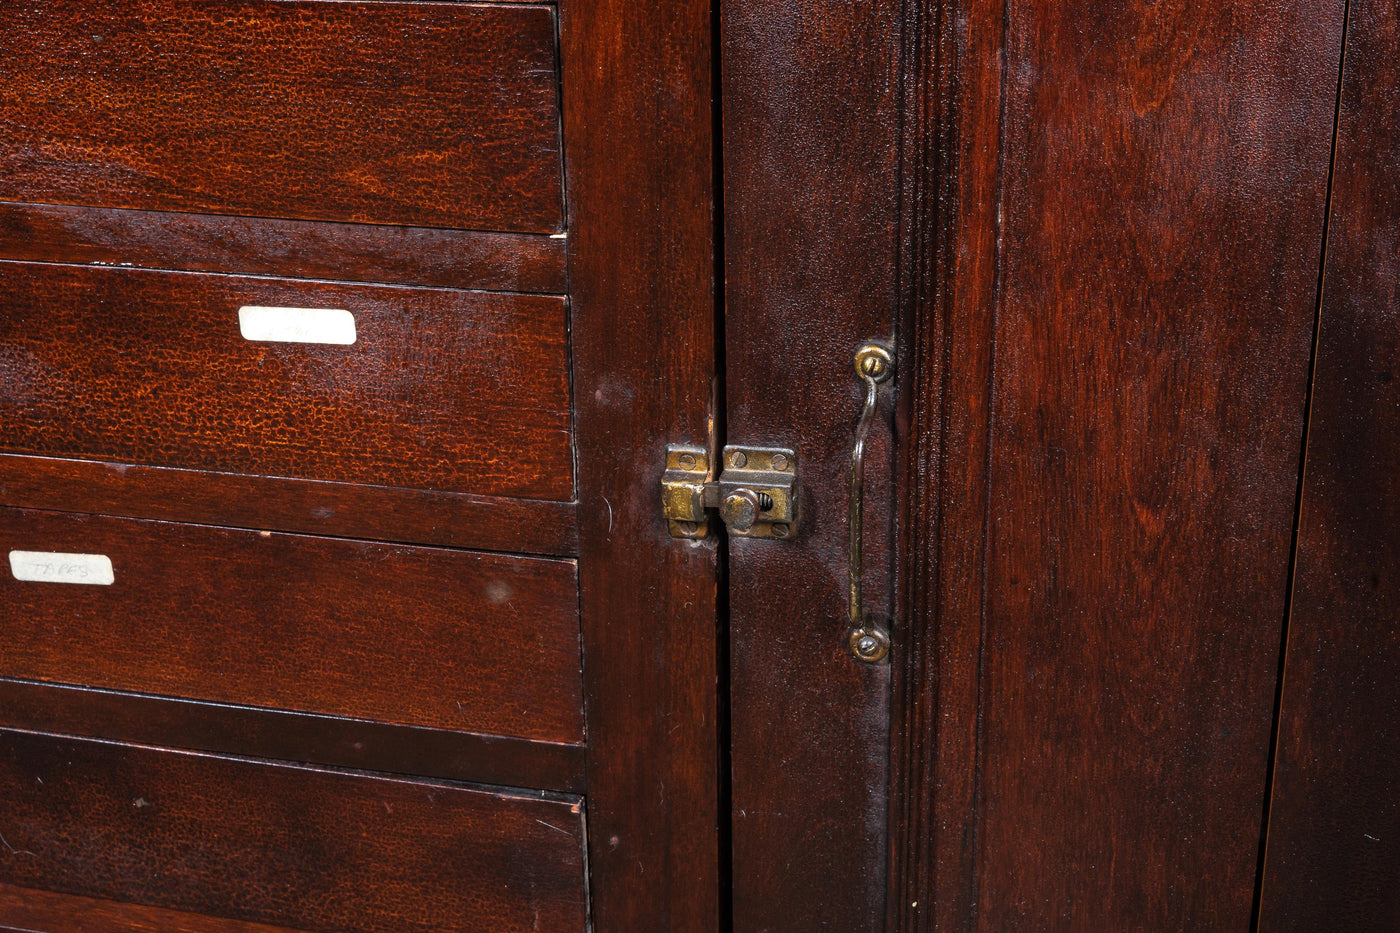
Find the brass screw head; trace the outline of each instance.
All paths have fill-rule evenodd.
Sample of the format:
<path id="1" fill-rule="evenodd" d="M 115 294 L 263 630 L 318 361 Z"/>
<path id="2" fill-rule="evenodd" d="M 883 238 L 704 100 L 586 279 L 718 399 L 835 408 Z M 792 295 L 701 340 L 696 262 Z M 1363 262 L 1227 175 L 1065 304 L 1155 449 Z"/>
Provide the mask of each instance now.
<path id="1" fill-rule="evenodd" d="M 732 454 L 730 462 L 733 467 L 738 468 L 744 468 L 747 464 L 747 455 L 742 451 L 737 451 Z"/>
<path id="2" fill-rule="evenodd" d="M 775 454 L 771 461 L 773 469 L 779 471 L 786 471 L 788 467 L 788 458 L 783 454 Z"/>
<path id="3" fill-rule="evenodd" d="M 686 453 L 681 455 L 679 458 L 679 464 L 683 469 L 691 470 L 695 468 L 697 464 L 697 460 L 693 454 Z"/>
<path id="4" fill-rule="evenodd" d="M 876 663 L 888 656 L 890 649 L 889 637 L 878 628 L 860 628 L 851 632 L 848 644 L 851 651 L 856 658 L 867 663 Z"/>
<path id="5" fill-rule="evenodd" d="M 771 526 L 772 536 L 776 538 L 786 538 L 790 532 L 790 526 L 783 523 L 776 523 Z"/>
<path id="6" fill-rule="evenodd" d="M 698 530 L 698 524 L 690 521 L 683 521 L 678 523 L 678 527 L 681 532 L 687 535 L 694 535 Z"/>
<path id="7" fill-rule="evenodd" d="M 883 345 L 872 342 L 864 345 L 856 353 L 854 362 L 857 375 L 862 378 L 869 378 L 878 384 L 887 381 L 893 373 L 894 362 L 891 350 Z"/>

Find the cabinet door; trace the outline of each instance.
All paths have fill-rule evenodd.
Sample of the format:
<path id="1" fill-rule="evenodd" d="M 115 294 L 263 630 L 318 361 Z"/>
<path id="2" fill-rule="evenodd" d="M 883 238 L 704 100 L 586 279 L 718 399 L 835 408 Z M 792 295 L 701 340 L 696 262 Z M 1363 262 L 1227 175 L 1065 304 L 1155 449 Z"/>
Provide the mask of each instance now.
<path id="1" fill-rule="evenodd" d="M 666 445 L 705 443 L 717 416 L 710 9 L 706 2 L 411 3 L 394 0 L 140 0 L 116 12 L 83 0 L 7 4 L 0 12 L 0 430 L 0 796 L 0 926 L 55 932 L 133 925 L 160 929 L 716 931 L 720 920 L 718 539 L 672 539 L 658 504 Z"/>
<path id="2" fill-rule="evenodd" d="M 917 69 L 937 90 L 910 102 L 909 136 L 941 160 L 917 179 L 925 269 L 905 380 L 939 393 L 941 405 L 923 418 L 908 476 L 912 541 L 906 604 L 921 648 L 902 665 L 910 734 L 898 750 L 893 916 L 909 930 L 1249 930 L 1255 901 L 1325 217 L 1345 4 L 1331 0 L 1206 4 L 959 2 L 948 16 L 926 7 L 915 48 L 932 48 Z"/>

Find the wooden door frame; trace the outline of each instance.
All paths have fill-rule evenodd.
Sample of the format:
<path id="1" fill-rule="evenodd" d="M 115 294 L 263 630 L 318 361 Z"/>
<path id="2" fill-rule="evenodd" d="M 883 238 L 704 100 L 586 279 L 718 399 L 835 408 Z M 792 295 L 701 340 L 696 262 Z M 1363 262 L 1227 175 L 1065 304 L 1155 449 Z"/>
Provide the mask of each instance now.
<path id="1" fill-rule="evenodd" d="M 1003 53 L 1003 4 L 992 0 L 903 0 L 900 250 L 899 437 L 896 615 L 893 680 L 887 929 L 902 931 L 964 928 L 974 915 L 976 781 L 979 657 L 982 635 L 993 333 L 992 299 L 996 278 L 998 159 Z"/>
<path id="2" fill-rule="evenodd" d="M 588 851 L 593 929 L 605 933 L 647 930 L 714 933 L 720 926 L 717 545 L 669 538 L 658 502 L 666 445 L 704 443 L 712 424 L 715 370 L 714 179 L 712 134 L 711 11 L 708 0 L 682 0 L 640 7 L 626 0 L 559 0 L 569 251 L 568 263 L 577 453 L 579 554 L 587 743 Z"/>

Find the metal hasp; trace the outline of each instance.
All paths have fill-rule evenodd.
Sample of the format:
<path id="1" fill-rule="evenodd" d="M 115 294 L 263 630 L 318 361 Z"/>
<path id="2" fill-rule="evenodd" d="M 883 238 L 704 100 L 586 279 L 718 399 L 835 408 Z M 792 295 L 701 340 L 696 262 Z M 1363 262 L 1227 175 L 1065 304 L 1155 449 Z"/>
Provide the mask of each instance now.
<path id="1" fill-rule="evenodd" d="M 852 455 L 850 474 L 849 527 L 849 624 L 848 646 L 856 658 L 869 663 L 881 661 L 889 654 L 890 638 L 885 630 L 873 622 L 863 606 L 862 584 L 863 566 L 863 501 L 865 444 L 877 409 L 879 385 L 893 376 L 894 364 L 892 351 L 882 344 L 870 342 L 859 348 L 854 360 L 855 373 L 865 384 L 865 400 L 858 424 Z"/>
<path id="2" fill-rule="evenodd" d="M 666 468 L 662 481 L 662 506 L 672 537 L 703 538 L 709 531 L 708 510 L 717 510 L 729 533 L 736 536 L 784 539 L 793 537 L 797 529 L 797 457 L 789 449 L 730 446 L 723 449 L 723 471 L 713 480 L 709 453 L 702 447 L 674 445 L 667 447 Z"/>

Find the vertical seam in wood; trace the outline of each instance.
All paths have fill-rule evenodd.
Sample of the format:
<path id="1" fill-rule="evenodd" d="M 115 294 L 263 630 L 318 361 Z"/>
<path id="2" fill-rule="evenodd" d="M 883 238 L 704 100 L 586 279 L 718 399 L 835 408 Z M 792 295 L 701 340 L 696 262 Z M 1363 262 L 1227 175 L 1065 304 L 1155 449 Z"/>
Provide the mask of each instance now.
<path id="1" fill-rule="evenodd" d="M 985 753 L 986 652 L 989 629 L 989 580 L 993 543 L 992 513 L 993 509 L 992 481 L 997 422 L 996 401 L 997 330 L 1002 308 L 1005 200 L 1006 194 L 1005 180 L 1008 96 L 1007 87 L 1011 0 L 1003 0 L 1000 46 L 997 157 L 995 196 L 997 207 L 993 256 L 993 280 L 989 328 L 986 441 L 984 479 L 983 549 L 981 561 L 980 625 L 977 664 L 977 704 L 973 792 L 972 859 L 968 924 L 971 929 L 977 929 L 981 896 L 980 884 L 981 842 L 985 814 L 983 806 L 983 772 Z"/>
<path id="2" fill-rule="evenodd" d="M 1350 19 L 1350 0 L 1344 0 L 1343 18 L 1334 119 L 1325 194 L 1312 343 L 1309 360 L 1303 411 L 1303 426 L 1294 514 L 1277 669 L 1276 685 L 1265 781 L 1265 787 L 1255 886 L 1250 925 L 1251 933 L 1258 933 L 1261 921 L 1270 818 L 1275 783 L 1290 624 L 1298 560 L 1299 542 L 1304 496 L 1308 446 L 1318 350 L 1321 330 L 1334 181 L 1343 95 L 1346 73 L 1346 53 Z"/>

